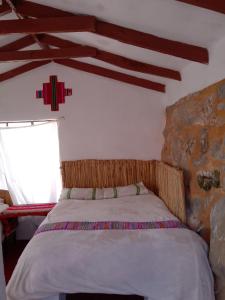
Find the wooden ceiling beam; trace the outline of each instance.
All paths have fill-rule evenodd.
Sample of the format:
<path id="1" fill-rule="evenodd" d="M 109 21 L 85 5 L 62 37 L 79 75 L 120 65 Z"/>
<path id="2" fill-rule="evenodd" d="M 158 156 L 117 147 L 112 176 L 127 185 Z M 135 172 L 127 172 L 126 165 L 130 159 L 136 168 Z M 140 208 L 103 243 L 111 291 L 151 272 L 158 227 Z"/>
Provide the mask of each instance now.
<path id="1" fill-rule="evenodd" d="M 96 55 L 94 58 L 105 62 L 111 64 L 115 65 L 121 68 L 127 69 L 132 71 L 144 73 L 158 76 L 172 79 L 176 80 L 181 81 L 181 75 L 178 71 L 166 68 L 148 64 L 137 61 L 132 60 L 109 52 L 98 50 Z"/>
<path id="2" fill-rule="evenodd" d="M 35 61 L 33 60 L 47 59 L 68 58 L 87 57 L 91 57 L 96 55 L 96 51 L 95 48 L 90 47 L 86 46 L 78 46 L 73 48 L 51 49 L 34 50 L 22 51 L 18 51 L 0 52 L 0 62 L 4 62 L 19 61 L 30 60 Z"/>
<path id="3" fill-rule="evenodd" d="M 46 61 L 41 61 L 31 62 L 21 66 L 13 69 L 9 71 L 5 72 L 1 74 L 0 75 L 0 82 L 2 82 L 9 79 L 17 76 L 21 74 L 25 73 L 29 71 L 45 65 L 51 62 L 50 60 L 44 60 Z"/>
<path id="4" fill-rule="evenodd" d="M 155 82 L 132 76 L 122 73 L 105 68 L 90 64 L 81 62 L 76 60 L 68 59 L 60 59 L 58 60 L 53 60 L 57 63 L 64 66 L 79 70 L 93 74 L 105 77 L 116 80 L 122 82 L 148 89 L 153 90 L 160 92 L 165 93 L 165 85 L 160 83 Z"/>
<path id="5" fill-rule="evenodd" d="M 11 9 L 9 5 L 4 1 L 2 1 L 2 4 L 0 6 L 0 17 L 5 15 L 9 13 L 11 13 L 12 10 Z"/>
<path id="6" fill-rule="evenodd" d="M 96 29 L 95 33 L 113 39 L 117 40 L 121 42 L 154 51 L 193 61 L 206 64 L 209 62 L 209 57 L 208 50 L 205 48 L 176 41 L 170 40 L 150 34 L 127 28 L 106 22 L 98 20 L 96 22 Z M 71 16 L 70 12 L 63 11 L 48 6 L 35 3 L 27 1 L 23 1 L 17 5 L 17 10 L 22 14 L 38 18 L 55 17 L 60 17 Z"/>
<path id="7" fill-rule="evenodd" d="M 225 1 L 223 0 L 177 0 L 177 1 L 192 5 L 202 8 L 203 8 L 217 12 L 225 14 Z"/>
<path id="8" fill-rule="evenodd" d="M 124 43 L 139 47 L 158 52 L 197 62 L 207 64 L 209 60 L 208 50 L 204 48 L 197 46 L 184 43 L 163 38 L 150 34 L 138 31 L 120 26 L 106 22 L 101 21 L 97 21 L 96 26 L 96 33 L 109 38 L 117 40 Z"/>
<path id="9" fill-rule="evenodd" d="M 23 0 L 24 1 L 20 1 L 16 4 L 16 8 L 19 13 L 24 16 L 31 16 L 37 18 L 59 17 L 65 17 L 74 16 L 75 14 L 52 7 L 34 2 L 31 2 Z"/>
<path id="10" fill-rule="evenodd" d="M 96 55 L 94 58 L 122 68 L 137 72 L 145 73 L 172 79 L 176 80 L 181 81 L 181 75 L 178 71 L 149 64 L 130 59 L 122 56 L 113 54 L 102 50 L 96 49 Z M 45 43 L 56 47 L 63 48 L 78 46 L 79 44 L 63 39 L 54 36 L 43 34 L 41 40 L 41 41 Z"/>
<path id="11" fill-rule="evenodd" d="M 25 17 L 19 13 L 17 12 L 15 2 L 17 0 L 12 1 L 14 0 L 5 0 L 12 10 L 16 15 L 18 19 L 23 19 L 27 17 Z M 33 34 L 31 35 L 34 40 L 40 47 L 40 48 L 44 49 L 48 48 L 47 46 L 40 42 L 37 36 L 38 35 Z"/>
<path id="12" fill-rule="evenodd" d="M 7 51 L 14 51 L 19 50 L 34 44 L 35 42 L 31 36 L 25 36 L 25 37 L 18 39 L 17 40 L 5 45 L 0 47 L 0 51 L 2 52 Z"/>
<path id="13" fill-rule="evenodd" d="M 49 18 L 37 19 L 32 19 L 10 20 L 6 20 L 0 21 L 0 35 L 18 33 L 32 34 L 48 32 L 84 32 L 82 31 L 91 32 L 95 32 L 95 26 L 96 22 L 95 17 L 89 16 L 74 16 L 72 17 Z"/>

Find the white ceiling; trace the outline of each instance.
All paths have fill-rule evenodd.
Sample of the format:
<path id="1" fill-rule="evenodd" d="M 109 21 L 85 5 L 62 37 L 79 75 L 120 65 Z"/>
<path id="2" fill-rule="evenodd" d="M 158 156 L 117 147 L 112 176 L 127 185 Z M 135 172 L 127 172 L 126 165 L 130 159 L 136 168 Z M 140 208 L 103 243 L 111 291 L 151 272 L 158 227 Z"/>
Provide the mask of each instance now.
<path id="1" fill-rule="evenodd" d="M 214 44 L 225 36 L 225 15 L 179 2 L 174 0 L 53 0 L 41 0 L 36 2 L 76 13 L 94 15 L 100 19 L 120 25 L 156 35 L 169 39 L 209 48 L 212 48 Z M 66 34 L 55 34 L 60 37 L 84 44 L 91 45 L 110 52 L 148 63 L 175 69 L 180 71 L 191 62 L 183 59 L 124 44 L 114 40 L 90 33 L 64 33 Z M 171 80 L 155 76 L 130 71 L 115 67 L 100 61 L 84 57 L 81 61 L 87 62 L 106 67 L 139 77 L 165 83 Z M 9 36 L 0 36 L 0 46 L 12 41 L 18 39 L 19 35 L 13 35 Z M 0 64 L 0 73 L 24 63 L 13 62 L 15 63 L 4 63 Z M 14 14 L 9 14 L 0 19 L 10 19 L 15 18 Z"/>

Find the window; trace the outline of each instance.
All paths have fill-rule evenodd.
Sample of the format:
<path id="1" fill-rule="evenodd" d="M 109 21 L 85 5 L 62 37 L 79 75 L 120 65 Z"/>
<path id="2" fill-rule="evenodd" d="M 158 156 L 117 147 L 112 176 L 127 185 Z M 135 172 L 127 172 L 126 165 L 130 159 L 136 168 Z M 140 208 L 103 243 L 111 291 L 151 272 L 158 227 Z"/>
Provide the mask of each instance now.
<path id="1" fill-rule="evenodd" d="M 60 163 L 59 152 L 58 129 L 57 121 L 36 122 L 18 122 L 0 123 L 0 188 L 8 188 L 15 204 L 41 203 L 48 202 L 57 202 L 61 188 Z"/>

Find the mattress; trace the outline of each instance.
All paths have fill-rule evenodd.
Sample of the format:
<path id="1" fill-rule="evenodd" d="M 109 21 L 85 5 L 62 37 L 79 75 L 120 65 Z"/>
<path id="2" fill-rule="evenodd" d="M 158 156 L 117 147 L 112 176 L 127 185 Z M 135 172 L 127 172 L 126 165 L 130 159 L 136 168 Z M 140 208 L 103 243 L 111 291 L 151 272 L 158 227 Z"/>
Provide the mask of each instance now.
<path id="1" fill-rule="evenodd" d="M 214 300 L 213 285 L 213 278 L 207 258 L 207 245 L 198 235 L 181 224 L 178 219 L 171 214 L 160 199 L 151 193 L 147 195 L 135 196 L 103 200 L 63 200 L 49 213 L 28 245 L 20 258 L 7 287 L 7 300 L 24 300 L 43 299 L 56 296 L 60 293 L 98 293 L 121 294 L 136 294 L 151 300 L 165 299 L 170 300 Z"/>

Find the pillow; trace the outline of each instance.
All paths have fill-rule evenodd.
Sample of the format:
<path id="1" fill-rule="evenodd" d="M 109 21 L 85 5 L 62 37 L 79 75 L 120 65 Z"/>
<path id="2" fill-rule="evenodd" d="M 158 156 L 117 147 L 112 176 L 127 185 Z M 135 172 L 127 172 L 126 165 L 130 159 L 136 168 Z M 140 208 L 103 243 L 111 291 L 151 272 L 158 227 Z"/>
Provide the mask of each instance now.
<path id="1" fill-rule="evenodd" d="M 146 188 L 142 182 L 139 183 L 125 186 L 124 186 L 105 188 L 63 188 L 61 195 L 59 200 L 71 199 L 84 200 L 97 200 L 114 198 L 118 198 L 128 196 L 130 196 L 148 194 L 149 190 Z"/>
<path id="2" fill-rule="evenodd" d="M 111 188 L 104 188 L 104 199 L 113 198 L 117 198 L 129 196 L 139 195 L 148 194 L 149 192 L 150 191 L 146 188 L 142 182 L 138 182 L 140 183 L 123 186 L 122 186 Z"/>
<path id="3" fill-rule="evenodd" d="M 98 200 L 103 199 L 103 189 L 97 188 L 63 188 L 62 192 L 61 193 L 60 200 L 65 199 L 70 199 L 87 200 Z"/>

